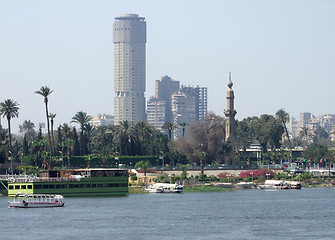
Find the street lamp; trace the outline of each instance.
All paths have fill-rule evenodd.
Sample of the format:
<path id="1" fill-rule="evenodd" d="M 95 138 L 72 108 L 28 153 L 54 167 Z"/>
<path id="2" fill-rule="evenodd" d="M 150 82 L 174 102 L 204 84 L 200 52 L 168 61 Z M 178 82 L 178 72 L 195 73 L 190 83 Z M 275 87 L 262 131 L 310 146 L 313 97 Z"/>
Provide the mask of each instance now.
<path id="1" fill-rule="evenodd" d="M 250 173 L 252 177 L 252 183 L 253 181 L 253 177 L 254 173 L 252 172 Z"/>
<path id="2" fill-rule="evenodd" d="M 266 173 L 267 179 L 268 181 L 268 179 L 271 174 L 270 173 Z"/>

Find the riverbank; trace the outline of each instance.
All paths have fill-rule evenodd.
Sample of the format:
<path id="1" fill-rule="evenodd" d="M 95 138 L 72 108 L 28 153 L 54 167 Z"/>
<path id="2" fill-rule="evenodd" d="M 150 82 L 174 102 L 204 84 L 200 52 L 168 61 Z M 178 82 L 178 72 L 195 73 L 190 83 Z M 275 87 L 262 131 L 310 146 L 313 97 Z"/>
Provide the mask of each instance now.
<path id="1" fill-rule="evenodd" d="M 221 192 L 237 190 L 244 189 L 252 189 L 257 188 L 257 184 L 248 184 L 247 183 L 243 184 L 227 185 L 223 186 L 219 184 L 204 184 L 190 185 L 184 186 L 184 192 Z M 329 181 L 319 182 L 315 182 L 311 181 L 313 182 L 303 182 L 302 185 L 303 188 L 326 187 L 334 187 L 334 185 Z M 144 187 L 138 186 L 131 186 L 127 189 L 129 190 L 129 194 L 148 194 L 148 191 L 144 191 Z"/>

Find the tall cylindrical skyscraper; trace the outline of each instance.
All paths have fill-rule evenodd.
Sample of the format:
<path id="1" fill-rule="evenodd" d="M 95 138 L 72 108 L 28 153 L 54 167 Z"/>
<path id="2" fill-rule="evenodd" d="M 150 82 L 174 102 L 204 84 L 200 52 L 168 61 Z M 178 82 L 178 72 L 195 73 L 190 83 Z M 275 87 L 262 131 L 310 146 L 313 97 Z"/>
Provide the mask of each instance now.
<path id="1" fill-rule="evenodd" d="M 114 57 L 114 89 L 115 93 L 114 104 L 114 120 L 115 124 L 119 124 L 119 121 L 128 120 L 134 123 L 141 121 L 146 120 L 145 109 L 145 92 L 146 78 L 146 25 L 145 18 L 137 16 L 139 14 L 126 14 L 116 17 L 113 27 Z"/>

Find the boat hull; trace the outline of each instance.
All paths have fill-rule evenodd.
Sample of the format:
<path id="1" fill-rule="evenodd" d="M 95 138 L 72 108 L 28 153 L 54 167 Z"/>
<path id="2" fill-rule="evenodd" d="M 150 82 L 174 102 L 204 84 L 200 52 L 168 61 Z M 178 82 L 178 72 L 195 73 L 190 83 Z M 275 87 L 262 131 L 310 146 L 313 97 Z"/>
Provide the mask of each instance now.
<path id="1" fill-rule="evenodd" d="M 40 208 L 57 207 L 63 207 L 64 205 L 64 203 L 9 203 L 8 207 L 11 208 Z"/>

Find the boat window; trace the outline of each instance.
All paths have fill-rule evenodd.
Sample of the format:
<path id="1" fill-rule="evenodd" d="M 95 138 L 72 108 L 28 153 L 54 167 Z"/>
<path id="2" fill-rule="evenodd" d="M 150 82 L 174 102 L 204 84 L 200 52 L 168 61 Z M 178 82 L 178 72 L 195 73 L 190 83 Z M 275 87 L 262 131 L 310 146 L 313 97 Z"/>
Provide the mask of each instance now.
<path id="1" fill-rule="evenodd" d="M 100 187 L 102 187 L 102 184 L 97 184 L 98 189 Z"/>
<path id="2" fill-rule="evenodd" d="M 13 186 L 11 185 L 7 186 L 10 188 L 8 189 L 13 189 Z"/>
<path id="3" fill-rule="evenodd" d="M 34 189 L 42 189 L 42 185 L 34 185 Z"/>
<path id="4" fill-rule="evenodd" d="M 28 185 L 28 189 L 32 189 L 32 185 Z"/>
<path id="5" fill-rule="evenodd" d="M 92 188 L 96 188 L 97 186 L 97 184 L 92 184 Z"/>
<path id="6" fill-rule="evenodd" d="M 114 187 L 114 184 L 108 184 L 108 187 Z"/>
<path id="7" fill-rule="evenodd" d="M 15 189 L 20 189 L 20 185 L 15 185 Z"/>
<path id="8" fill-rule="evenodd" d="M 46 189 L 50 186 L 47 185 L 43 185 L 43 189 Z"/>
<path id="9" fill-rule="evenodd" d="M 49 185 L 49 188 L 55 188 L 55 185 Z"/>
<path id="10" fill-rule="evenodd" d="M 21 189 L 26 189 L 26 185 L 21 185 Z"/>
<path id="11" fill-rule="evenodd" d="M 80 188 L 84 188 L 85 186 L 85 184 L 80 184 L 79 186 Z"/>

